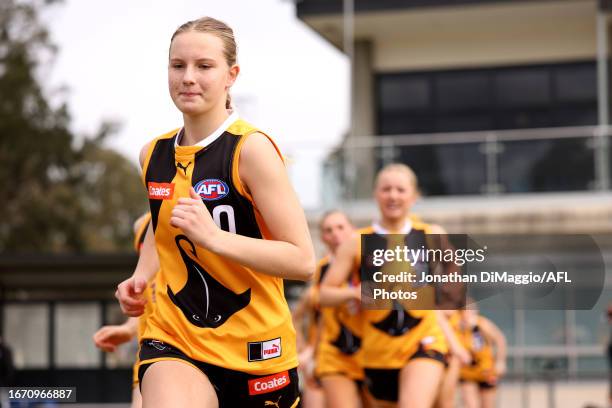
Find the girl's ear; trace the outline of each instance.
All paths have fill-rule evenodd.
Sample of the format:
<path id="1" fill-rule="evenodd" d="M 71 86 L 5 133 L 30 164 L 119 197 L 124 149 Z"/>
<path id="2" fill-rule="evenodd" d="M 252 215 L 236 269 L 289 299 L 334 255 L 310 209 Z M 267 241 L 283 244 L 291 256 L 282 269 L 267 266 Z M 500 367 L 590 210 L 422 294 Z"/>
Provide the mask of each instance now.
<path id="1" fill-rule="evenodd" d="M 235 64 L 230 68 L 229 73 L 228 81 L 226 85 L 227 89 L 231 88 L 239 75 L 240 69 L 239 65 Z"/>

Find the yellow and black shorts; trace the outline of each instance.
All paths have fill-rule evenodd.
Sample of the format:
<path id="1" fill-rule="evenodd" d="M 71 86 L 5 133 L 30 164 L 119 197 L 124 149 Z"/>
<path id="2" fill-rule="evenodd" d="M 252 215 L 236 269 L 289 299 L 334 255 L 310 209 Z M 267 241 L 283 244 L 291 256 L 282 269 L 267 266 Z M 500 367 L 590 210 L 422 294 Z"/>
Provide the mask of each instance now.
<path id="1" fill-rule="evenodd" d="M 401 368 L 386 369 L 378 368 L 365 368 L 365 384 L 367 389 L 374 399 L 381 401 L 397 402 L 399 398 L 399 380 Z M 408 358 L 407 362 L 419 358 L 425 358 L 437 361 L 444 365 L 447 364 L 446 354 L 434 349 L 427 349 L 421 344 L 415 353 Z"/>
<path id="2" fill-rule="evenodd" d="M 469 380 L 461 378 L 460 378 L 459 382 L 463 384 L 464 383 L 475 382 L 478 387 L 481 390 L 495 389 L 497 385 L 497 378 L 492 378 L 484 380 Z"/>
<path id="3" fill-rule="evenodd" d="M 262 375 L 254 375 L 217 366 L 189 358 L 180 350 L 175 347 L 161 341 L 145 339 L 141 343 L 138 375 L 140 384 L 148 367 L 158 361 L 178 360 L 183 361 L 201 371 L 208 377 L 216 392 L 220 408 L 228 407 L 262 407 L 267 406 L 281 408 L 294 408 L 300 406 L 298 373 L 296 368 L 277 373 Z"/>
<path id="4" fill-rule="evenodd" d="M 135 388 L 139 386 L 139 378 L 138 373 L 139 361 L 136 361 L 133 366 L 132 384 L 132 388 Z"/>
<path id="5" fill-rule="evenodd" d="M 320 379 L 329 375 L 342 375 L 348 378 L 358 381 L 362 381 L 364 378 L 364 373 L 357 356 L 344 354 L 331 345 L 325 344 L 321 344 L 316 356 L 316 361 L 315 376 Z"/>

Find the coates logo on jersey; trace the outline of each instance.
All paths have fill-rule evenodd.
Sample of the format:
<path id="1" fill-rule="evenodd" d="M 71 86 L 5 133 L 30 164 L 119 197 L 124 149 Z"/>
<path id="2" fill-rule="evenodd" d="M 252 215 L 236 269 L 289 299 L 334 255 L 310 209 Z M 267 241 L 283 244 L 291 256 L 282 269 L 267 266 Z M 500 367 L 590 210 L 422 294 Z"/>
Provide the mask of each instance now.
<path id="1" fill-rule="evenodd" d="M 291 383 L 288 371 L 283 372 L 272 375 L 251 380 L 248 381 L 249 389 L 249 395 L 257 395 L 272 392 L 285 387 Z"/>
<path id="2" fill-rule="evenodd" d="M 173 196 L 174 190 L 174 183 L 164 183 L 148 182 L 148 195 L 150 199 L 159 200 L 171 200 Z"/>
<path id="3" fill-rule="evenodd" d="M 194 189 L 201 198 L 206 201 L 211 201 L 218 200 L 224 197 L 229 193 L 229 189 L 227 184 L 223 181 L 218 179 L 206 179 L 198 182 L 194 187 Z"/>

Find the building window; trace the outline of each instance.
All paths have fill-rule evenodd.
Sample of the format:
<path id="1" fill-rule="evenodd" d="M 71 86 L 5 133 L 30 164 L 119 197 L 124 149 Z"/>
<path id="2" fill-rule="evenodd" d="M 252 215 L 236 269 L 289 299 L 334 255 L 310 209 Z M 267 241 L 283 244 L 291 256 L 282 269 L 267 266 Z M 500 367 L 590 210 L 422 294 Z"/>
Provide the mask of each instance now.
<path id="1" fill-rule="evenodd" d="M 47 368 L 49 365 L 49 350 L 48 345 L 49 341 L 48 320 L 49 309 L 47 304 L 6 304 L 4 308 L 4 325 L 3 330 L 6 342 L 13 351 L 13 357 L 15 366 L 19 369 L 40 368 Z"/>
<path id="2" fill-rule="evenodd" d="M 124 368 L 131 367 L 134 363 L 137 356 L 139 346 L 136 336 L 132 341 L 122 344 L 113 352 L 105 353 L 106 363 L 106 367 L 111 368 L 117 368 L 122 367 Z M 119 305 L 115 300 L 113 302 L 105 304 L 106 312 L 106 320 L 105 325 L 119 325 L 124 323 L 128 318 L 122 312 Z"/>
<path id="3" fill-rule="evenodd" d="M 568 332 L 565 318 L 566 315 L 564 310 L 529 310 L 525 315 L 525 326 L 524 331 L 525 341 L 525 345 L 530 346 L 540 346 L 565 345 L 568 341 Z"/>
<path id="4" fill-rule="evenodd" d="M 467 132 L 490 130 L 525 129 L 593 125 L 597 124 L 596 62 L 571 63 L 441 71 L 393 73 L 378 74 L 376 78 L 377 118 L 378 135 Z M 492 151 L 474 143 L 453 147 L 449 145 L 424 145 L 403 147 L 398 159 L 414 168 L 422 182 L 424 193 L 432 195 L 479 194 L 490 189 L 503 192 L 579 191 L 593 189 L 595 176 L 593 149 L 587 145 L 587 139 L 547 139 L 529 140 L 529 134 L 525 134 L 525 140 L 500 143 L 500 148 Z M 559 174 L 559 169 L 565 169 L 566 174 Z M 457 134 L 457 139 L 460 143 L 462 134 Z M 497 173 L 490 173 L 493 167 Z"/>
<path id="5" fill-rule="evenodd" d="M 587 144 L 592 140 L 585 138 L 556 139 L 502 142 L 502 149 L 498 157 L 500 182 L 504 192 L 518 193 L 523 192 L 544 192 L 589 190 L 592 186 L 595 178 L 593 149 Z"/>
<path id="6" fill-rule="evenodd" d="M 92 336 L 100 326 L 100 306 L 95 303 L 58 303 L 55 308 L 55 365 L 58 367 L 66 367 L 71 368 L 82 367 L 95 367 L 99 366 L 100 356 L 98 349 L 93 345 Z"/>

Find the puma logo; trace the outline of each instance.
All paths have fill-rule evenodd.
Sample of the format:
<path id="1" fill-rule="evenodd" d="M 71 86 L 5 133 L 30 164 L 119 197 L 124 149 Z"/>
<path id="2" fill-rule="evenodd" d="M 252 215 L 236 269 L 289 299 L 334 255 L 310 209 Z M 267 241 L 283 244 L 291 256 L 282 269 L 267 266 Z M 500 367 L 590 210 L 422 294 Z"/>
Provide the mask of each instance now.
<path id="1" fill-rule="evenodd" d="M 279 402 L 282 397 L 282 394 L 277 400 L 276 402 L 269 401 L 265 401 L 264 407 L 265 406 L 275 406 L 276 408 L 280 408 L 279 403 Z"/>
<path id="2" fill-rule="evenodd" d="M 192 162 L 187 163 L 184 167 L 181 162 L 177 162 L 176 165 L 176 166 L 184 171 L 184 172 L 186 176 L 187 169 L 191 163 Z"/>

